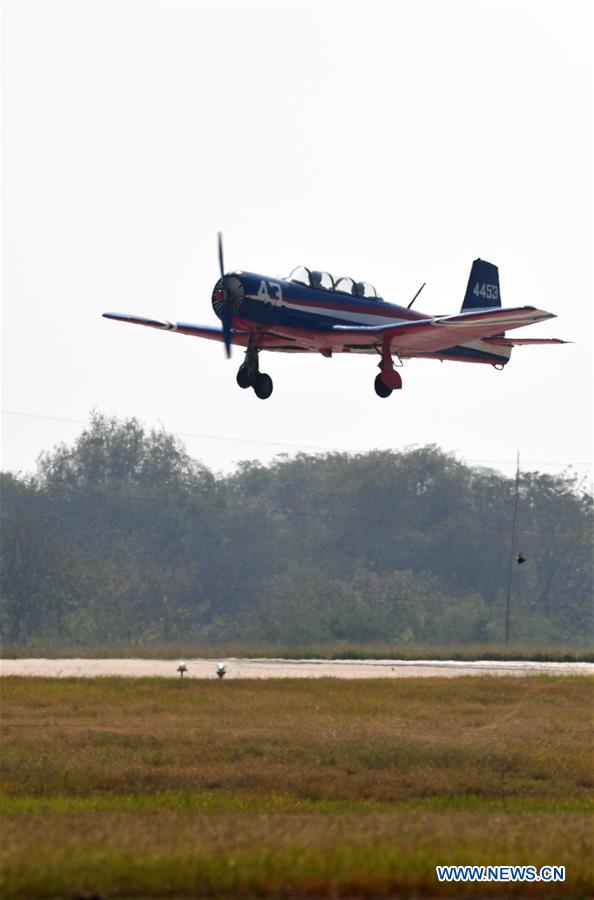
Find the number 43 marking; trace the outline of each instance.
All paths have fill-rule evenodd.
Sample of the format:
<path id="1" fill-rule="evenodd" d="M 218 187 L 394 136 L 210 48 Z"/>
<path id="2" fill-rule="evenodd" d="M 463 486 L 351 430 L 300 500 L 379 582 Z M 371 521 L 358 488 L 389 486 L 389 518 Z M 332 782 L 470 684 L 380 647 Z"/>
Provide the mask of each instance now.
<path id="1" fill-rule="evenodd" d="M 279 306 L 283 306 L 282 288 L 278 283 L 261 281 L 257 297 L 265 303 L 272 305 Z M 273 292 L 271 296 L 270 290 Z"/>
<path id="2" fill-rule="evenodd" d="M 496 300 L 499 299 L 499 291 L 497 285 L 485 284 L 476 283 L 472 293 L 477 297 L 481 297 L 487 299 L 492 299 Z"/>

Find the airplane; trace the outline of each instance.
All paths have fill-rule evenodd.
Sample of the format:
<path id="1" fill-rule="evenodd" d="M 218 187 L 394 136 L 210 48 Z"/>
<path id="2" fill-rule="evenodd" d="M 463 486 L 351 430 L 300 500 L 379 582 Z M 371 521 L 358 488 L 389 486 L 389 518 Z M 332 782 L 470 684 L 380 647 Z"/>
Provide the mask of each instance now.
<path id="1" fill-rule="evenodd" d="M 268 399 L 274 390 L 270 375 L 260 371 L 259 354 L 263 351 L 291 353 L 318 353 L 330 359 L 335 353 L 363 353 L 379 356 L 379 372 L 374 381 L 375 393 L 384 399 L 402 387 L 402 379 L 394 364 L 395 356 L 400 367 L 405 359 L 420 358 L 487 364 L 501 370 L 509 362 L 513 346 L 568 343 L 556 338 L 507 338 L 505 331 L 553 318 L 554 314 L 529 306 L 502 308 L 497 266 L 479 258 L 473 262 L 460 313 L 453 315 L 429 315 L 411 309 L 425 284 L 420 288 L 406 307 L 384 300 L 370 283 L 356 281 L 349 277 L 334 278 L 327 272 L 297 266 L 285 279 L 239 270 L 226 273 L 224 268 L 222 234 L 218 233 L 219 276 L 212 293 L 212 306 L 223 327 L 216 327 L 117 313 L 103 313 L 105 318 L 222 342 L 229 358 L 232 344 L 245 348 L 245 355 L 235 378 L 241 389 L 252 388 L 259 399 Z"/>

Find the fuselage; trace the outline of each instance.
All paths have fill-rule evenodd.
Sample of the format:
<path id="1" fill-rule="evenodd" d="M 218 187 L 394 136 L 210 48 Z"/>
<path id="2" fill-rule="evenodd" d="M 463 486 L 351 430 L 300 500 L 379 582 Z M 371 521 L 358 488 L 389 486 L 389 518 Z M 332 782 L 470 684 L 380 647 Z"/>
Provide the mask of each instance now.
<path id="1" fill-rule="evenodd" d="M 238 329 L 276 328 L 286 333 L 331 330 L 337 327 L 377 327 L 430 319 L 432 316 L 387 301 L 379 297 L 361 297 L 341 291 L 320 289 L 285 279 L 244 271 L 237 271 L 225 274 L 225 287 L 233 295 L 233 324 Z M 414 354 L 428 358 L 505 365 L 510 357 L 510 350 L 493 348 L 479 340 L 462 345 L 458 344 L 437 353 Z M 219 316 L 216 296 L 222 282 L 218 281 L 213 292 L 213 307 Z M 358 352 L 371 352 L 362 348 Z M 401 353 L 405 359 L 409 354 Z"/>
<path id="2" fill-rule="evenodd" d="M 390 303 L 380 298 L 361 298 L 345 292 L 319 289 L 283 279 L 274 279 L 262 274 L 241 271 L 229 273 L 228 278 L 236 278 L 241 284 L 243 296 L 240 304 L 234 314 L 241 319 L 268 326 L 283 324 L 291 327 L 302 328 L 329 329 L 338 325 L 356 325 L 378 326 L 428 318 L 425 314 Z"/>

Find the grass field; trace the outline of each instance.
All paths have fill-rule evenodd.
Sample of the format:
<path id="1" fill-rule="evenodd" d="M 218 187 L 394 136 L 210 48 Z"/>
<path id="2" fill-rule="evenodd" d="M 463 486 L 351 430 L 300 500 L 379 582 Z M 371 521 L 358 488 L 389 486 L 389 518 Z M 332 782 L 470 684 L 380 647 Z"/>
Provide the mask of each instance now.
<path id="1" fill-rule="evenodd" d="M 240 681 L 223 682 L 151 679 L 2 679 L 2 898 L 71 898 L 86 890 L 108 897 L 419 897 L 462 896 L 587 898 L 594 895 L 592 860 L 592 678 L 521 678 L 464 677 L 460 679 Z M 564 884 L 438 885 L 434 865 L 446 863 L 565 865 Z"/>

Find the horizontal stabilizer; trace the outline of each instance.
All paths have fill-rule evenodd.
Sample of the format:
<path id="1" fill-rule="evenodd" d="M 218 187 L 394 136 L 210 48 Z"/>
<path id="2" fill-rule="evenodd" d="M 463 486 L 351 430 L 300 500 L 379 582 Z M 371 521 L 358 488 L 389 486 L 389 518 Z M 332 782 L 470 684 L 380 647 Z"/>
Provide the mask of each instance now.
<path id="1" fill-rule="evenodd" d="M 495 337 L 484 337 L 484 342 L 492 345 L 509 347 L 516 346 L 540 345 L 559 344 L 566 344 L 571 342 L 555 338 L 517 338 Z"/>

